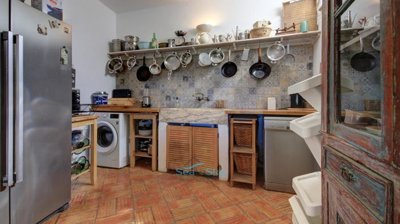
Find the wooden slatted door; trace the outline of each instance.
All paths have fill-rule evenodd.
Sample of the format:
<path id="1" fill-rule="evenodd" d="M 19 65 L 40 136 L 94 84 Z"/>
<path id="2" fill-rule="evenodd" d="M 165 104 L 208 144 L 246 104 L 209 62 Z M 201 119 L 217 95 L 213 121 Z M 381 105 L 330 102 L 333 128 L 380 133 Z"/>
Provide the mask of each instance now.
<path id="1" fill-rule="evenodd" d="M 184 126 L 176 126 L 168 125 L 167 128 L 167 168 L 172 170 L 189 168 L 192 164 L 192 127 Z"/>
<path id="2" fill-rule="evenodd" d="M 193 164 L 195 172 L 204 173 L 204 174 L 218 176 L 218 128 L 211 128 L 193 127 Z"/>

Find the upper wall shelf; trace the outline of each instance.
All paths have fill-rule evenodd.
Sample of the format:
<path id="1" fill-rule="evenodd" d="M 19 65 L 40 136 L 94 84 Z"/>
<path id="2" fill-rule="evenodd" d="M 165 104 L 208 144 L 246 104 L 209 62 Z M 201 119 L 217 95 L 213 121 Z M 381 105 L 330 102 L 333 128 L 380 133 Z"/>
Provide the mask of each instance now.
<path id="1" fill-rule="evenodd" d="M 262 38 L 258 38 L 242 40 L 239 40 L 231 42 L 215 43 L 210 44 L 192 45 L 175 47 L 169 48 L 147 49 L 126 51 L 114 52 L 107 53 L 110 57 L 124 55 L 153 54 L 157 52 L 161 53 L 166 52 L 183 51 L 190 50 L 196 53 L 200 49 L 212 48 L 221 47 L 228 47 L 234 50 L 241 50 L 245 48 L 255 49 L 259 47 L 264 48 L 268 47 L 272 43 L 277 41 L 281 41 L 284 43 L 290 43 L 290 45 L 307 45 L 315 43 L 319 37 L 320 33 L 319 31 L 310 31 L 306 33 L 298 33 Z"/>

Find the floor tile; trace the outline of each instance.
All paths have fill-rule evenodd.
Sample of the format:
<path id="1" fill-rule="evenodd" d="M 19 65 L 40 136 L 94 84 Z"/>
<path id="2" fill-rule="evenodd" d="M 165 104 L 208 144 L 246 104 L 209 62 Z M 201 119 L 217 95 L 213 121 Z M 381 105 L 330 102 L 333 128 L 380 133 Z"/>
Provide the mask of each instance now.
<path id="1" fill-rule="evenodd" d="M 98 168 L 98 184 L 94 186 L 90 185 L 89 175 L 85 174 L 74 181 L 72 185 L 72 195 L 69 209 L 62 213 L 54 216 L 44 223 L 49 224 L 81 224 L 94 223 L 99 224 L 111 223 L 116 224 L 135 223 L 146 224 L 150 223 L 163 224 L 259 224 L 282 224 L 291 223 L 291 208 L 288 201 L 292 194 L 267 191 L 259 186 L 254 190 L 245 186 L 230 187 L 227 182 L 220 181 L 216 178 L 209 178 L 201 176 L 184 176 L 168 173 L 152 172 L 148 167 L 138 166 L 134 168 L 112 169 Z"/>

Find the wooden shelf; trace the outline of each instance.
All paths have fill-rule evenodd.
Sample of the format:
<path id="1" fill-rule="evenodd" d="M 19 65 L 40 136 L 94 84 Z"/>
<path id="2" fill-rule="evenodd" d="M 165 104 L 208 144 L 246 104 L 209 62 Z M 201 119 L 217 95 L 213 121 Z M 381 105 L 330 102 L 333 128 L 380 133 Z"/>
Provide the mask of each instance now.
<path id="1" fill-rule="evenodd" d="M 75 149 L 73 149 L 72 148 L 71 153 L 75 153 L 79 151 L 81 151 L 81 152 L 87 149 L 90 149 L 91 147 L 91 145 L 87 145 L 89 146 L 85 146 L 81 148 Z"/>
<path id="2" fill-rule="evenodd" d="M 147 153 L 148 152 L 136 151 L 135 154 L 136 158 L 137 157 L 152 158 L 152 156 Z"/>
<path id="3" fill-rule="evenodd" d="M 146 158 L 150 158 L 152 162 L 151 169 L 153 171 L 157 171 L 158 158 L 157 154 L 158 148 L 158 143 L 157 145 L 158 139 L 157 135 L 158 133 L 158 113 L 130 113 L 129 120 L 130 144 L 129 148 L 130 154 L 130 167 L 135 167 L 136 159 L 138 157 Z M 152 120 L 152 134 L 148 136 L 140 135 L 136 133 L 138 133 L 137 128 L 137 120 Z M 147 153 L 136 150 L 136 146 L 137 144 L 136 139 L 151 139 L 151 156 Z"/>
<path id="4" fill-rule="evenodd" d="M 314 44 L 320 35 L 320 31 L 310 31 L 306 33 L 297 33 L 260 38 L 249 39 L 243 40 L 239 40 L 231 42 L 216 43 L 196 45 L 192 45 L 167 48 L 149 49 L 136 50 L 115 52 L 109 52 L 108 55 L 112 57 L 113 56 L 138 55 L 144 55 L 149 54 L 153 55 L 158 52 L 160 53 L 167 52 L 185 51 L 190 50 L 196 53 L 198 49 L 212 48 L 221 47 L 219 48 L 227 47 L 232 48 L 233 51 L 238 50 L 242 50 L 244 47 L 252 49 L 255 49 L 259 47 L 265 48 L 269 45 L 277 41 L 285 42 L 290 42 L 290 45 L 301 45 Z"/>
<path id="5" fill-rule="evenodd" d="M 77 152 L 79 151 L 90 150 L 90 164 L 91 162 L 89 169 L 82 172 L 76 175 L 72 175 L 70 179 L 75 179 L 84 174 L 88 172 L 90 172 L 90 180 L 92 185 L 96 185 L 97 183 L 97 144 L 95 144 L 95 139 L 97 139 L 97 116 L 93 115 L 87 116 L 88 115 L 84 116 L 74 116 L 72 119 L 72 126 L 73 128 L 85 126 L 89 126 L 90 128 L 90 137 L 89 137 L 91 144 L 87 146 L 77 149 L 73 149 L 72 148 L 71 153 Z"/>
<path id="6" fill-rule="evenodd" d="M 352 44 L 358 43 L 360 42 L 360 38 L 364 39 L 365 38 L 379 31 L 380 31 L 380 26 L 377 26 L 373 27 L 359 31 L 359 35 L 356 37 L 355 37 L 349 41 L 341 45 L 340 46 L 340 51 L 342 51 L 348 47 L 354 45 Z"/>
<path id="7" fill-rule="evenodd" d="M 251 147 L 247 147 L 233 146 L 233 148 L 232 152 L 235 153 L 253 154 L 255 153 Z"/>
<path id="8" fill-rule="evenodd" d="M 231 178 L 233 180 L 231 181 L 237 182 L 253 184 L 253 179 L 252 175 L 248 175 L 236 173 L 234 173 Z"/>
<path id="9" fill-rule="evenodd" d="M 75 174 L 71 176 L 72 181 L 73 180 L 91 171 L 89 170 L 91 169 L 88 169 L 78 174 Z"/>
<path id="10" fill-rule="evenodd" d="M 148 139 L 152 139 L 152 138 L 151 134 L 150 136 L 136 135 L 135 134 L 135 138 L 139 138 Z"/>

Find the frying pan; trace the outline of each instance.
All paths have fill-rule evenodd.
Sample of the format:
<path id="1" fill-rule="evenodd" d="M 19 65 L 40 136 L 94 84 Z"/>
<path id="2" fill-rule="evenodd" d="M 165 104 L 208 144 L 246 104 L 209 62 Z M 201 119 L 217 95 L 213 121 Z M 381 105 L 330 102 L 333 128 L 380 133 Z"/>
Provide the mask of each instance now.
<path id="1" fill-rule="evenodd" d="M 363 72 L 371 71 L 373 69 L 377 66 L 377 61 L 374 55 L 364 52 L 363 38 L 360 38 L 360 43 L 361 51 L 358 53 L 352 56 L 350 63 L 353 68 L 358 71 Z"/>
<path id="2" fill-rule="evenodd" d="M 271 67 L 267 64 L 262 62 L 261 57 L 261 48 L 259 48 L 258 51 L 258 62 L 252 65 L 249 70 L 250 75 L 255 79 L 260 80 L 265 78 L 269 76 L 271 72 Z"/>
<path id="3" fill-rule="evenodd" d="M 221 69 L 221 73 L 223 76 L 228 78 L 234 76 L 237 72 L 237 65 L 233 62 L 230 61 L 231 54 L 231 50 L 229 50 L 228 55 L 228 62 L 227 62 L 223 65 Z"/>
<path id="4" fill-rule="evenodd" d="M 150 79 L 151 75 L 151 74 L 148 67 L 146 66 L 145 61 L 146 59 L 144 55 L 143 60 L 143 64 L 137 71 L 137 79 L 142 82 L 148 81 Z"/>

